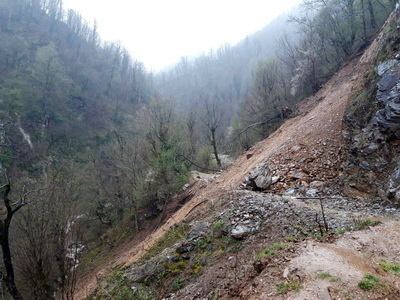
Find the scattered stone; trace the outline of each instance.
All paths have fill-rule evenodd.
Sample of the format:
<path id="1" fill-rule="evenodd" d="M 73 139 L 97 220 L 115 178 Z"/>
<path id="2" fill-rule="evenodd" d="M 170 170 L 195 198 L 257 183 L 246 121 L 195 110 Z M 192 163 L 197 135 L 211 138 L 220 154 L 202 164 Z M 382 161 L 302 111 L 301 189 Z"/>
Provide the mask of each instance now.
<path id="1" fill-rule="evenodd" d="M 363 153 L 368 155 L 371 154 L 375 152 L 379 149 L 379 145 L 375 144 L 376 143 L 373 143 L 369 144 L 363 149 L 362 150 Z"/>
<path id="2" fill-rule="evenodd" d="M 317 195 L 318 191 L 317 189 L 309 189 L 308 191 L 307 189 L 306 195 L 311 197 L 315 197 Z"/>
<path id="3" fill-rule="evenodd" d="M 362 161 L 359 163 L 359 167 L 365 170 L 370 170 L 371 168 L 370 164 L 368 164 L 370 163 L 366 161 Z"/>
<path id="4" fill-rule="evenodd" d="M 291 151 L 296 152 L 302 149 L 301 146 L 295 145 L 297 146 L 293 146 L 291 149 Z"/>
<path id="5" fill-rule="evenodd" d="M 289 269 L 287 266 L 284 270 L 282 277 L 286 279 L 287 277 L 288 279 L 289 273 Z"/>
<path id="6" fill-rule="evenodd" d="M 285 195 L 294 195 L 296 193 L 296 189 L 294 188 L 289 188 L 289 189 L 285 191 Z"/>
<path id="7" fill-rule="evenodd" d="M 237 225 L 239 226 L 234 227 L 231 232 L 231 236 L 236 239 L 242 239 L 246 237 L 252 233 L 252 232 L 251 228 L 241 225 Z"/>
<path id="8" fill-rule="evenodd" d="M 292 178 L 297 179 L 302 179 L 307 177 L 307 173 L 306 175 L 304 172 L 298 171 L 300 172 L 293 172 L 291 175 Z"/>
<path id="9" fill-rule="evenodd" d="M 326 183 L 322 181 L 313 181 L 310 183 L 310 187 L 313 188 L 317 188 L 321 187 Z"/>
<path id="10" fill-rule="evenodd" d="M 281 180 L 281 176 L 273 176 L 272 178 L 271 185 L 275 184 L 279 181 Z"/>

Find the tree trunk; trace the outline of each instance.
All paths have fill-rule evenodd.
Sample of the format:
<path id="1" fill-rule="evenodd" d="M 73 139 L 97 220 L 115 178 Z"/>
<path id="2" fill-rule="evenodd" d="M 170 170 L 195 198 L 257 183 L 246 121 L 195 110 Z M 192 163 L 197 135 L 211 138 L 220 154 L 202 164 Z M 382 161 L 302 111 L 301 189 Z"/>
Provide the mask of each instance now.
<path id="1" fill-rule="evenodd" d="M 373 6 L 371 0 L 367 0 L 368 8 L 370 16 L 370 24 L 372 29 L 376 29 L 378 26 L 376 20 L 374 11 Z"/>
<path id="2" fill-rule="evenodd" d="M 211 130 L 211 143 L 213 148 L 213 152 L 217 163 L 219 167 L 222 167 L 221 161 L 218 155 L 216 139 L 215 134 L 215 130 Z"/>
<path id="3" fill-rule="evenodd" d="M 9 244 L 9 228 L 12 216 L 12 215 L 7 217 L 7 218 L 2 225 L 0 241 L 3 255 L 3 261 L 6 272 L 6 276 L 4 279 L 5 283 L 10 294 L 14 300 L 22 300 L 23 298 L 19 291 L 18 291 L 17 287 L 15 283 L 15 279 L 14 268 L 13 268 L 11 252 Z"/>
<path id="4" fill-rule="evenodd" d="M 5 219 L 0 221 L 0 242 L 2 250 L 4 267 L 6 272 L 6 277 L 2 280 L 4 280 L 8 290 L 10 294 L 14 300 L 23 300 L 23 298 L 16 286 L 15 279 L 14 269 L 12 261 L 12 257 L 9 242 L 9 231 L 11 222 L 13 215 L 25 204 L 23 203 L 19 204 L 17 207 L 13 208 L 11 202 L 9 198 L 9 194 L 11 190 L 11 185 L 9 181 L 4 187 L 3 200 L 4 204 L 7 210 L 7 214 Z"/>
<path id="5" fill-rule="evenodd" d="M 366 21 L 365 6 L 364 1 L 366 0 L 361 0 L 362 17 L 363 34 L 363 38 L 366 38 L 367 34 Z"/>

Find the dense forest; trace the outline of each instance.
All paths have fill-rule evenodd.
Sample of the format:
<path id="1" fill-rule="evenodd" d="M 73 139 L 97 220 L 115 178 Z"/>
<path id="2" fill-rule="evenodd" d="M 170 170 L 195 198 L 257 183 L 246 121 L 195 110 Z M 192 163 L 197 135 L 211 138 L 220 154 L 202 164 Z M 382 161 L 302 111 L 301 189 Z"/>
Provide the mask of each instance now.
<path id="1" fill-rule="evenodd" d="M 267 135 L 292 114 L 294 105 L 304 98 L 316 92 L 347 60 L 366 46 L 395 5 L 394 1 L 352 0 L 306 0 L 291 16 L 282 16 L 257 33 L 253 34 L 234 46 L 227 45 L 196 58 L 184 58 L 175 66 L 159 74 L 148 73 L 142 63 L 136 61 L 122 45 L 102 41 L 95 25 L 88 24 L 81 15 L 71 10 L 64 11 L 61 0 L 0 0 L 0 157 L 2 208 L 0 218 L 0 242 L 3 253 L 2 279 L 7 287 L 0 291 L 9 294 L 14 299 L 52 299 L 56 296 L 65 299 L 72 298 L 82 256 L 109 242 L 103 234 L 117 229 L 130 234 L 140 231 L 145 220 L 161 215 L 172 198 L 187 182 L 190 170 L 210 171 L 225 168 L 223 155 L 239 153 Z"/>

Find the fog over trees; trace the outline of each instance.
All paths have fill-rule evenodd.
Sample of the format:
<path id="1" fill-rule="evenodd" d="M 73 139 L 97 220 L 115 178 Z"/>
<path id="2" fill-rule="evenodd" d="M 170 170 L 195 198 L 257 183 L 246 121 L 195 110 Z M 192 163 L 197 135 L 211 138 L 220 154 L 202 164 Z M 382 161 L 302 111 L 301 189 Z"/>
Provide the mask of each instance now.
<path id="1" fill-rule="evenodd" d="M 72 299 L 78 275 L 91 267 L 91 259 L 101 251 L 109 251 L 128 236 L 139 233 L 150 220 L 161 221 L 172 198 L 187 183 L 190 171 L 220 170 L 225 167 L 221 154 L 235 156 L 267 136 L 292 114 L 297 103 L 318 90 L 346 61 L 367 45 L 394 7 L 394 0 L 307 0 L 290 14 L 281 16 L 259 31 L 249 36 L 234 46 L 227 45 L 195 58 L 183 58 L 174 66 L 158 74 L 152 74 L 120 44 L 105 42 L 99 36 L 96 23 L 91 27 L 78 12 L 63 10 L 62 0 L 0 0 L 0 181 L 1 193 L 0 238 L 3 254 L 2 279 L 5 284 L 1 291 L 16 299 Z"/>

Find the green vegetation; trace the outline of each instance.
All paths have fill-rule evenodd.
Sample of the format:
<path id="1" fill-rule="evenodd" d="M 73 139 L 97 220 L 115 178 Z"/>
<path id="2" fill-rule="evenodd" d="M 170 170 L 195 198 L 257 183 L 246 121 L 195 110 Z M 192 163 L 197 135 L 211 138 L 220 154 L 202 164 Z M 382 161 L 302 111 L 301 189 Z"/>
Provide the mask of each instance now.
<path id="1" fill-rule="evenodd" d="M 359 222 L 356 227 L 357 230 L 362 230 L 366 228 L 371 226 L 375 226 L 379 224 L 379 222 L 378 221 L 368 220 L 363 220 Z"/>
<path id="2" fill-rule="evenodd" d="M 224 221 L 220 220 L 218 221 L 216 221 L 213 226 L 214 226 L 215 229 L 219 229 L 223 228 L 224 224 Z"/>
<path id="3" fill-rule="evenodd" d="M 319 273 L 317 276 L 317 278 L 325 280 L 328 280 L 330 282 L 336 282 L 340 281 L 340 278 L 338 277 L 333 276 L 330 274 L 326 272 L 322 272 L 324 273 Z"/>
<path id="4" fill-rule="evenodd" d="M 185 280 L 180 278 L 178 278 L 174 280 L 172 287 L 173 290 L 176 291 L 180 290 L 183 286 L 183 284 Z"/>
<path id="5" fill-rule="evenodd" d="M 358 285 L 362 290 L 367 291 L 374 289 L 379 282 L 379 280 L 375 277 L 372 275 L 368 274 L 364 276 L 364 278 L 365 280 L 360 281 L 358 284 Z"/>
<path id="6" fill-rule="evenodd" d="M 118 300 L 134 299 L 141 300 L 150 300 L 155 298 L 155 292 L 148 288 L 142 285 L 138 285 L 126 277 L 123 271 L 115 271 L 114 274 L 107 276 L 103 282 L 102 281 L 102 286 L 98 288 L 94 295 L 91 295 L 90 299 L 98 300 L 106 298 L 110 298 Z"/>
<path id="7" fill-rule="evenodd" d="M 277 286 L 277 292 L 280 293 L 285 293 L 290 291 L 294 291 L 298 292 L 301 288 L 301 285 L 297 282 L 288 282 L 290 283 L 286 283 L 278 285 Z"/>
<path id="8" fill-rule="evenodd" d="M 272 256 L 276 254 L 281 250 L 282 250 L 292 245 L 292 243 L 290 242 L 284 243 L 286 242 L 283 242 L 279 243 L 274 243 L 268 246 L 256 256 L 257 259 L 261 259 L 267 257 Z"/>
<path id="9" fill-rule="evenodd" d="M 335 234 L 340 235 L 346 232 L 352 231 L 353 229 L 352 227 L 348 226 L 345 227 L 341 229 L 338 229 L 334 231 Z"/>
<path id="10" fill-rule="evenodd" d="M 389 263 L 384 260 L 381 260 L 379 263 L 379 264 L 384 271 L 387 272 L 392 272 L 396 274 L 396 275 L 400 275 L 400 265 L 395 263 Z"/>

